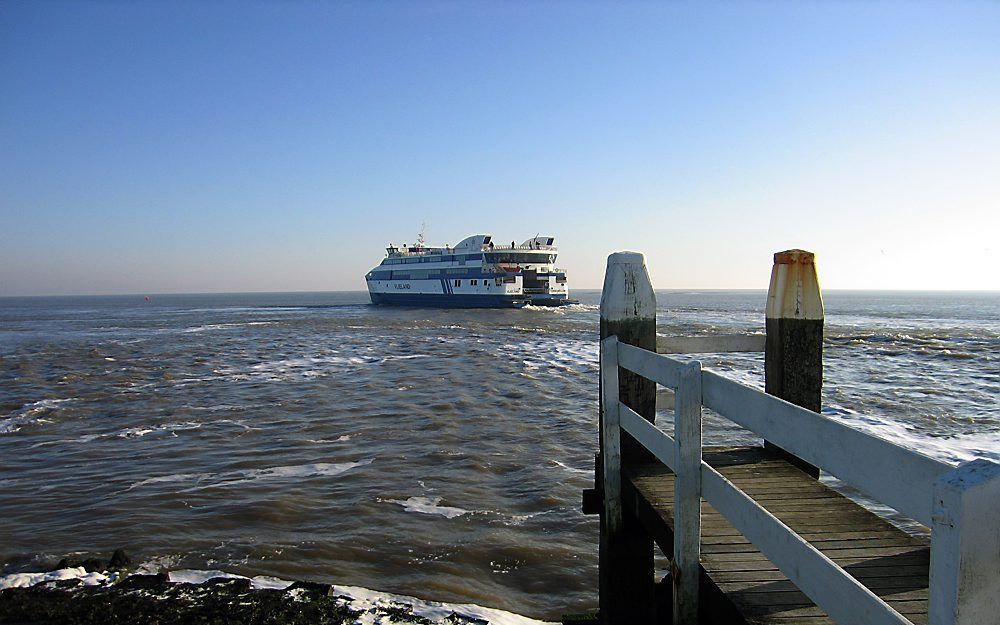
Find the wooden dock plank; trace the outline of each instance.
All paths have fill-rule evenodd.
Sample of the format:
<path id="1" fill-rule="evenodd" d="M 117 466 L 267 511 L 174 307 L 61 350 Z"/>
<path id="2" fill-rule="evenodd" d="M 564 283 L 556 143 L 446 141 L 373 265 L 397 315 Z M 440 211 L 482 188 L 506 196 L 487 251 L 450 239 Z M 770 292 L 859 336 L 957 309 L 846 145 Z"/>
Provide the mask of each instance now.
<path id="1" fill-rule="evenodd" d="M 706 450 L 705 460 L 734 484 L 916 625 L 927 623 L 929 548 L 926 540 L 908 534 L 785 461 L 766 454 L 761 447 Z M 748 625 L 830 625 L 833 621 L 709 504 L 702 501 L 702 579 L 713 586 L 706 596 L 715 602 L 721 595 L 728 604 L 717 611 L 731 618 L 734 609 Z M 661 465 L 643 465 L 626 468 L 623 483 L 623 501 L 637 515 L 663 552 L 669 556 L 673 545 L 673 474 Z"/>

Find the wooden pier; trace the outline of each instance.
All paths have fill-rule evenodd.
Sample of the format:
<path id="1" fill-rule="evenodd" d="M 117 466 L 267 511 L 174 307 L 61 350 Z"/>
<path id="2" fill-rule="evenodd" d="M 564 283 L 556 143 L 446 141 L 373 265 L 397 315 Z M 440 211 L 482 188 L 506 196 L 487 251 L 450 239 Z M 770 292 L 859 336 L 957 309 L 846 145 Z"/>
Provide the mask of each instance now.
<path id="1" fill-rule="evenodd" d="M 705 449 L 704 460 L 730 482 L 916 625 L 927 624 L 929 543 L 909 535 L 827 487 L 784 459 L 777 459 L 757 448 Z M 699 620 L 706 623 L 727 623 L 828 625 L 836 623 L 800 590 L 716 509 L 706 502 L 702 504 L 701 560 L 703 596 Z M 665 554 L 672 554 L 674 475 L 662 465 L 641 465 L 629 468 L 623 476 L 623 500 Z"/>
<path id="2" fill-rule="evenodd" d="M 601 515 L 599 621 L 606 624 L 751 625 L 979 625 L 1000 624 L 1000 464 L 981 459 L 954 467 L 818 414 L 822 381 L 822 303 L 811 254 L 795 250 L 776 254 L 767 307 L 766 337 L 688 337 L 661 341 L 660 350 L 677 353 L 765 351 L 766 393 L 657 351 L 654 296 L 641 254 L 621 253 L 609 257 L 601 308 L 601 446 L 593 490 L 584 492 L 584 511 Z M 929 540 L 908 534 L 816 479 L 822 470 L 931 529 Z M 762 447 L 703 448 L 701 415 L 704 407 L 762 436 Z M 675 412 L 672 436 L 654 425 L 656 385 L 675 390 Z M 658 583 L 653 570 L 653 544 L 671 560 L 670 574 Z"/>

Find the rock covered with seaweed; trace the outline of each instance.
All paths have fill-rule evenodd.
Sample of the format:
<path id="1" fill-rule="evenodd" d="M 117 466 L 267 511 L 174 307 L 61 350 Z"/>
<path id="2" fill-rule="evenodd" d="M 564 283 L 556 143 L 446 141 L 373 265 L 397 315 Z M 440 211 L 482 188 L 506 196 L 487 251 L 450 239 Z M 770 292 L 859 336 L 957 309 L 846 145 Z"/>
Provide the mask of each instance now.
<path id="1" fill-rule="evenodd" d="M 152 574 L 128 574 L 122 570 L 90 570 L 81 565 L 36 573 L 19 573 L 0 577 L 0 623 L 61 623 L 69 625 L 156 625 L 172 623 L 275 625 L 370 625 L 394 623 L 465 625 L 537 625 L 541 622 L 511 613 L 475 605 L 454 605 L 380 593 L 361 588 L 302 581 L 292 582 L 266 577 L 250 578 L 218 571 L 180 571 Z M 98 561 L 84 561 L 92 568 Z M 123 562 L 117 555 L 111 562 Z"/>

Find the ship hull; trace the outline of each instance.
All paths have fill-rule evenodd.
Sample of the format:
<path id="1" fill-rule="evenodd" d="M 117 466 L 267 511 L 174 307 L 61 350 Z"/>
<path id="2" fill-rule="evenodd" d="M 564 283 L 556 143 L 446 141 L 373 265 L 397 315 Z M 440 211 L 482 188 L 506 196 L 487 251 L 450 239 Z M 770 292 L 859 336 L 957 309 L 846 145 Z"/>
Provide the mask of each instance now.
<path id="1" fill-rule="evenodd" d="M 527 300 L 522 296 L 514 296 L 481 294 L 440 294 L 418 293 L 386 293 L 370 292 L 371 302 L 376 305 L 419 307 L 454 308 L 521 308 L 528 304 Z"/>

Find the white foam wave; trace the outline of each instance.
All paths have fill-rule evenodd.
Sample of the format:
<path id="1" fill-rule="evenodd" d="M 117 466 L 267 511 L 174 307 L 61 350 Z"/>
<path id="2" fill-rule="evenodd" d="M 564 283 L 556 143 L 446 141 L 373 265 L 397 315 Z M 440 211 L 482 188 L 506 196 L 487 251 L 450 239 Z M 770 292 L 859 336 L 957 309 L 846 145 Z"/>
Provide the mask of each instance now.
<path id="1" fill-rule="evenodd" d="M 865 431 L 871 434 L 922 454 L 955 465 L 979 458 L 985 458 L 1000 461 L 1000 432 L 984 432 L 972 434 L 962 434 L 944 437 L 933 437 L 922 434 L 912 426 L 875 416 L 855 414 L 845 409 L 834 407 L 824 415 L 841 421 L 853 428 Z"/>
<path id="2" fill-rule="evenodd" d="M 224 488 L 247 483 L 260 481 L 290 479 L 294 478 L 301 479 L 316 477 L 330 477 L 337 476 L 357 467 L 372 464 L 373 458 L 355 462 L 339 463 L 316 463 L 214 473 L 198 473 L 176 474 L 153 477 L 132 484 L 126 491 L 153 484 L 179 482 L 195 482 L 195 485 L 177 492 L 191 492 L 212 488 Z"/>
<path id="3" fill-rule="evenodd" d="M 262 379 L 269 381 L 283 381 L 298 378 L 318 377 L 370 365 L 378 362 L 382 359 L 371 357 L 327 355 L 323 356 L 306 356 L 259 363 L 242 368 L 230 366 L 217 368 L 212 372 L 217 376 L 222 376 L 237 381 L 242 381 Z M 219 378 L 208 378 L 209 381 Z"/>
<path id="4" fill-rule="evenodd" d="M 470 513 L 469 511 L 459 508 L 439 505 L 442 499 L 441 497 L 411 497 L 405 500 L 384 500 L 404 507 L 404 511 L 418 513 L 443 516 L 450 519 L 462 516 Z"/>
<path id="5" fill-rule="evenodd" d="M 519 526 L 534 518 L 548 514 L 554 511 L 550 510 L 540 512 L 516 515 L 517 514 L 508 515 L 506 524 L 512 526 Z"/>
<path id="6" fill-rule="evenodd" d="M 28 448 L 35 448 L 66 443 L 86 443 L 102 437 L 102 434 L 88 434 L 72 439 L 61 439 L 50 441 L 46 441 L 33 444 Z"/>
<path id="7" fill-rule="evenodd" d="M 538 313 L 545 313 L 559 315 L 565 315 L 569 313 L 580 312 L 599 311 L 599 305 L 583 304 L 569 304 L 561 306 L 538 306 L 529 304 L 522 310 Z"/>
<path id="8" fill-rule="evenodd" d="M 388 364 L 395 361 L 431 358 L 431 354 L 392 354 L 380 356 L 364 355 L 340 355 L 335 352 L 330 354 L 294 357 L 259 363 L 243 367 L 229 366 L 216 368 L 212 372 L 217 376 L 222 376 L 237 381 L 242 381 L 263 379 L 267 381 L 283 381 L 300 378 L 320 377 L 348 371 L 354 371 L 362 368 Z M 199 378 L 182 381 L 213 381 L 217 378 Z"/>
<path id="9" fill-rule="evenodd" d="M 78 579 L 83 585 L 90 586 L 100 585 L 113 582 L 117 579 L 118 573 L 109 573 L 89 572 L 83 567 L 72 567 L 49 572 L 27 573 L 17 573 L 4 576 L 0 576 L 0 590 L 11 588 L 24 588 L 47 582 Z"/>
<path id="10" fill-rule="evenodd" d="M 135 573 L 144 575 L 155 574 L 165 569 L 169 569 L 177 566 L 181 559 L 181 555 L 173 554 L 172 555 L 154 556 L 139 564 L 135 569 Z"/>
<path id="11" fill-rule="evenodd" d="M 409 596 L 386 593 L 360 587 L 332 585 L 332 595 L 344 598 L 345 605 L 351 610 L 361 612 L 358 622 L 367 625 L 394 621 L 386 614 L 402 606 L 409 606 L 416 616 L 426 619 L 435 624 L 448 625 L 456 622 L 455 615 L 468 621 L 482 622 L 486 625 L 553 625 L 544 622 L 501 610 L 472 604 L 460 604 L 430 601 Z M 293 582 L 266 576 L 246 577 L 217 570 L 178 570 L 167 573 L 171 582 L 203 583 L 210 579 L 219 577 L 241 579 L 249 579 L 254 589 L 286 590 Z"/>
<path id="12" fill-rule="evenodd" d="M 23 405 L 21 408 L 7 414 L 4 418 L 0 419 L 0 434 L 10 434 L 18 431 L 25 425 L 32 423 L 39 423 L 50 422 L 43 417 L 55 411 L 61 404 L 75 401 L 79 398 L 65 398 L 63 399 L 45 399 Z"/>
<path id="13" fill-rule="evenodd" d="M 306 439 L 308 442 L 316 444 L 326 444 L 340 442 L 345 442 L 350 440 L 354 435 L 342 435 L 335 439 Z"/>
<path id="14" fill-rule="evenodd" d="M 501 610 L 472 604 L 454 604 L 424 600 L 413 597 L 383 593 L 359 587 L 343 586 L 333 586 L 334 595 L 342 595 L 350 597 L 349 608 L 364 611 L 360 621 L 366 625 L 382 621 L 377 619 L 380 611 L 400 605 L 409 605 L 415 614 L 436 624 L 450 624 L 456 622 L 455 615 L 473 622 L 483 622 L 487 625 L 544 625 L 544 622 Z"/>
<path id="15" fill-rule="evenodd" d="M 68 443 L 88 443 L 100 439 L 112 439 L 116 438 L 127 439 L 140 438 L 148 434 L 159 433 L 170 433 L 176 436 L 176 432 L 201 428 L 204 424 L 196 422 L 178 422 L 126 428 L 109 433 L 93 433 L 80 436 L 76 438 L 45 441 L 33 444 L 29 448 L 35 448 Z"/>
<path id="16" fill-rule="evenodd" d="M 569 472 L 574 474 L 588 476 L 588 477 L 593 475 L 593 470 L 579 469 L 569 466 L 557 460 L 551 460 L 555 465 Z"/>
<path id="17" fill-rule="evenodd" d="M 202 423 L 192 422 L 184 422 L 180 423 L 169 423 L 144 427 L 124 428 L 113 435 L 122 438 L 135 438 L 144 436 L 147 434 L 158 432 L 172 432 L 197 429 L 202 427 Z"/>
<path id="18" fill-rule="evenodd" d="M 552 338 L 504 344 L 501 349 L 505 355 L 520 355 L 524 367 L 528 370 L 550 368 L 568 372 L 589 374 L 598 370 L 599 346 L 596 341 L 570 340 Z"/>
<path id="19" fill-rule="evenodd" d="M 226 330 L 249 326 L 254 326 L 271 325 L 275 322 L 268 322 L 262 321 L 260 322 L 224 323 L 216 324 L 209 324 L 194 326 L 181 330 L 182 333 L 197 333 L 216 330 Z"/>

